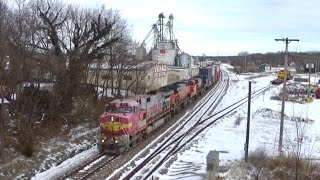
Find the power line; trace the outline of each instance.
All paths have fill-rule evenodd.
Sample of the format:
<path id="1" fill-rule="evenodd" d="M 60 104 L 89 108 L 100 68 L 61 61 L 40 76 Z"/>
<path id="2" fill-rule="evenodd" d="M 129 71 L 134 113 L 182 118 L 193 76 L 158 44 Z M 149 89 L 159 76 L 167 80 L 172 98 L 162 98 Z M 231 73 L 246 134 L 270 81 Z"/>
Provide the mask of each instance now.
<path id="1" fill-rule="evenodd" d="M 284 115 L 285 103 L 285 99 L 287 94 L 286 83 L 288 72 L 287 72 L 288 54 L 288 44 L 293 41 L 295 41 L 299 42 L 299 39 L 292 39 L 285 38 L 281 39 L 275 39 L 276 42 L 281 41 L 285 42 L 286 45 L 285 50 L 285 54 L 284 73 L 284 81 L 283 86 L 282 101 L 281 118 L 280 124 L 280 128 L 279 145 L 278 149 L 281 155 L 282 152 L 282 147 L 283 133 Z"/>

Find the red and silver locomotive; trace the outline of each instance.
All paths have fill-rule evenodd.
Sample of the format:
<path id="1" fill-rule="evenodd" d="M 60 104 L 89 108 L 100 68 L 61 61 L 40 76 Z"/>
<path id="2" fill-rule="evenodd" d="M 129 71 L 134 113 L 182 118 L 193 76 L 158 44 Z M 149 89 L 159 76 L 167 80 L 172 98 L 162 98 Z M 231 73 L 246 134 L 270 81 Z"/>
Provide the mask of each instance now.
<path id="1" fill-rule="evenodd" d="M 211 71 L 205 69 L 203 73 L 190 79 L 176 82 L 150 92 L 145 95 L 138 95 L 122 99 L 115 100 L 105 106 L 105 111 L 100 118 L 100 131 L 97 145 L 100 152 L 117 155 L 122 153 L 135 143 L 143 139 L 147 135 L 163 124 L 168 120 L 176 113 L 178 109 L 182 108 L 193 100 L 211 86 L 219 77 Z"/>

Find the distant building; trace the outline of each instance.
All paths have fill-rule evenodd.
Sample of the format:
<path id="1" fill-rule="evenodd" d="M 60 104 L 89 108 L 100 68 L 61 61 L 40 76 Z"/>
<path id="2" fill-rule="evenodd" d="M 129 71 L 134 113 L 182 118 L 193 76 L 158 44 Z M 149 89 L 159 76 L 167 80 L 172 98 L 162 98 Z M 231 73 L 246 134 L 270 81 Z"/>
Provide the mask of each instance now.
<path id="1" fill-rule="evenodd" d="M 261 70 L 265 71 L 266 70 L 271 70 L 271 66 L 268 64 L 264 63 L 259 65 L 258 64 L 258 69 Z"/>
<path id="2" fill-rule="evenodd" d="M 181 80 L 188 79 L 199 74 L 199 66 L 193 65 L 190 66 L 192 67 L 182 67 L 172 66 L 168 66 L 168 79 L 167 84 L 173 83 Z"/>
<path id="3" fill-rule="evenodd" d="M 119 88 L 123 90 L 127 89 L 136 93 L 141 94 L 157 89 L 160 87 L 167 85 L 168 77 L 168 68 L 166 64 L 162 62 L 146 61 L 139 64 L 128 66 L 130 65 L 124 66 L 120 65 L 113 67 L 111 76 L 111 68 L 107 66 L 106 67 L 94 68 L 89 69 L 87 82 L 91 84 L 97 84 L 102 87 L 106 87 L 110 88 L 113 84 L 114 90 Z"/>

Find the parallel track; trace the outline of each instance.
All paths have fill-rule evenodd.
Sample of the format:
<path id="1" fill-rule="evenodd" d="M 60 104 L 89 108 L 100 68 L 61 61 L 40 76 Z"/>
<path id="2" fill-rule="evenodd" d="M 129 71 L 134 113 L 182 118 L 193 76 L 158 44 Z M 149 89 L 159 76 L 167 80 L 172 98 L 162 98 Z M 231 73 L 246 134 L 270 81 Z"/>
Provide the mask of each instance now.
<path id="1" fill-rule="evenodd" d="M 223 95 L 223 93 L 227 90 L 228 86 L 228 80 L 224 82 L 224 78 L 222 78 L 216 86 L 202 99 L 194 109 L 196 109 L 187 115 L 187 119 L 183 120 L 182 121 L 181 125 L 172 133 L 171 133 L 169 137 L 163 142 L 149 155 L 127 175 L 124 179 L 129 179 L 132 177 L 139 171 L 149 162 L 157 157 L 159 154 L 168 152 L 167 148 L 171 149 L 170 148 L 170 146 L 176 142 L 183 139 L 181 137 L 185 137 L 185 135 L 189 133 L 189 129 L 191 129 L 196 126 L 203 117 L 207 114 L 209 109 L 214 108 L 218 103 L 218 102 Z M 228 78 L 228 75 L 225 72 L 223 77 L 225 76 Z M 205 105 L 209 105 L 209 107 L 204 108 Z M 195 122 L 193 122 L 194 119 L 199 119 Z M 199 114 L 201 114 L 200 116 L 199 118 Z M 177 136 L 180 138 L 176 139 L 178 137 Z"/>
<path id="2" fill-rule="evenodd" d="M 100 154 L 100 155 L 89 160 L 85 163 L 82 164 L 82 165 L 68 173 L 59 178 L 60 179 L 86 179 L 90 177 L 102 167 L 107 165 L 111 163 L 116 157 L 112 157 Z M 218 83 L 214 88 L 207 93 L 203 99 L 199 101 L 195 108 L 198 111 L 193 111 L 189 112 L 189 121 L 195 116 L 196 116 L 199 111 L 209 102 L 207 99 L 211 99 L 216 93 L 216 92 L 221 84 Z M 185 122 L 181 127 L 182 128 L 189 122 Z M 203 117 L 205 113 L 201 116 L 201 118 Z M 216 100 L 215 98 L 214 103 Z"/>
<path id="3" fill-rule="evenodd" d="M 209 127 L 216 123 L 219 119 L 233 111 L 247 102 L 246 97 L 224 109 L 223 110 L 212 115 L 211 114 L 206 118 L 202 120 L 202 118 L 205 114 L 204 112 L 201 116 L 196 122 L 193 126 L 183 133 L 173 139 L 173 136 L 167 139 L 173 140 L 168 145 L 166 142 L 147 157 L 131 171 L 123 179 L 129 179 L 133 177 L 136 173 L 143 170 L 145 175 L 144 175 L 143 179 L 149 178 L 162 164 L 179 151 L 188 143 L 191 141 L 199 134 Z M 252 92 L 253 98 L 258 96 L 264 92 L 269 86 L 267 86 L 253 93 Z M 229 110 L 213 120 L 211 119 L 226 110 Z M 151 170 L 142 169 L 147 166 L 152 166 Z M 221 93 L 227 91 L 227 88 L 219 92 Z M 155 165 L 150 165 L 151 161 L 155 162 Z M 160 154 L 165 154 L 165 156 L 159 157 Z M 187 138 L 188 135 L 192 137 Z M 209 100 L 206 101 L 209 102 Z M 229 77 L 228 80 L 229 82 Z"/>

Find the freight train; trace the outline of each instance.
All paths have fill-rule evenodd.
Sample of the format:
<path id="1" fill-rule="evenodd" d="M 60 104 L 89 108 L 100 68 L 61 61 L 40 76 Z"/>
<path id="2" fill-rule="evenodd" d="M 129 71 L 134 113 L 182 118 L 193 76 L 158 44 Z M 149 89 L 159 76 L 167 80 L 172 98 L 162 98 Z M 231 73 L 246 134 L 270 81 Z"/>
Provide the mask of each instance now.
<path id="1" fill-rule="evenodd" d="M 199 74 L 189 79 L 184 80 L 172 83 L 153 91 L 151 91 L 144 95 L 137 95 L 127 98 L 114 100 L 105 106 L 105 112 L 100 117 L 100 129 L 97 146 L 100 152 L 114 155 L 118 155 L 124 152 L 137 142 L 142 140 L 149 134 L 168 121 L 176 114 L 178 110 L 184 107 L 206 91 L 216 83 L 220 78 L 220 65 L 214 65 L 210 67 L 200 68 Z"/>

